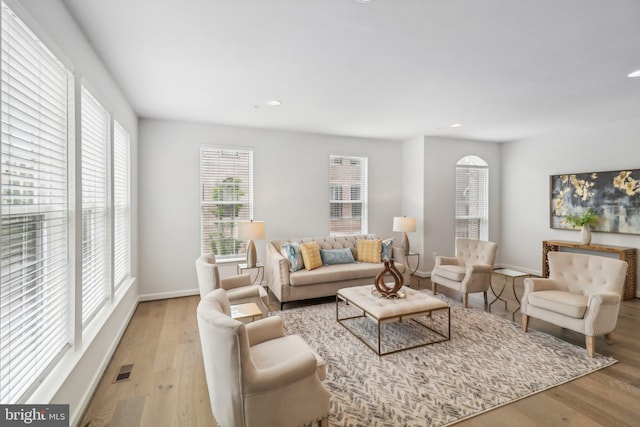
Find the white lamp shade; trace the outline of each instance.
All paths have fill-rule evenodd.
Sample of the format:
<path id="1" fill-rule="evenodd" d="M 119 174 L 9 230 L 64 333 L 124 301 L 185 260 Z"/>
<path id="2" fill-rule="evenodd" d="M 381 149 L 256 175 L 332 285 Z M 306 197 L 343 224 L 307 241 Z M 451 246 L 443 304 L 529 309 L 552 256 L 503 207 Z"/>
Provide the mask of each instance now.
<path id="1" fill-rule="evenodd" d="M 265 225 L 264 221 L 250 221 L 238 221 L 238 238 L 242 240 L 261 240 L 265 238 Z"/>
<path id="2" fill-rule="evenodd" d="M 416 232 L 416 218 L 412 217 L 394 217 L 393 224 L 393 232 Z"/>

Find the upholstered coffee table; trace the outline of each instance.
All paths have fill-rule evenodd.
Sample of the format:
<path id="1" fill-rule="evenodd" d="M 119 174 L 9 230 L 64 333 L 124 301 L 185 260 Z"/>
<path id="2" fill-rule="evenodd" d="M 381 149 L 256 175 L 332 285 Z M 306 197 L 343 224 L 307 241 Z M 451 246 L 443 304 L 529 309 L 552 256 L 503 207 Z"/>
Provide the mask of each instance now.
<path id="1" fill-rule="evenodd" d="M 451 333 L 450 308 L 447 303 L 434 297 L 407 287 L 402 287 L 405 298 L 389 299 L 379 296 L 374 285 L 365 285 L 340 289 L 336 294 L 336 320 L 349 331 L 380 356 L 440 342 L 449 340 Z M 431 337 L 435 334 L 436 338 L 429 341 L 392 350 L 382 353 L 381 325 L 393 322 L 402 322 L 409 319 L 432 332 Z M 362 337 L 359 333 L 349 326 L 346 321 L 359 318 L 368 318 L 377 324 L 377 348 Z M 443 311 L 446 315 L 446 325 L 440 329 L 447 329 L 446 334 L 433 328 L 417 319 L 426 317 L 431 318 L 433 313 Z M 341 299 L 347 305 L 352 305 L 362 312 L 360 315 L 340 318 Z"/>

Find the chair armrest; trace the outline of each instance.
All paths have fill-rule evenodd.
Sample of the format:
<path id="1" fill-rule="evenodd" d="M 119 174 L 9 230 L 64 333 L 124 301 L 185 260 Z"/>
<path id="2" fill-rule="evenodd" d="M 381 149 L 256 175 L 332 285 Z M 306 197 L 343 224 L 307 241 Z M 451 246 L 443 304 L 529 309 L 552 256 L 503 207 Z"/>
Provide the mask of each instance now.
<path id="1" fill-rule="evenodd" d="M 245 393 L 260 393 L 277 389 L 296 382 L 304 378 L 317 375 L 317 360 L 315 356 L 312 352 L 306 352 L 286 362 L 267 368 L 257 370 L 254 377 L 249 381 L 245 381 L 244 386 Z"/>
<path id="2" fill-rule="evenodd" d="M 524 282 L 524 286 L 525 292 L 533 292 L 537 291 L 550 290 L 561 289 L 553 279 L 543 278 L 525 278 Z"/>
<path id="3" fill-rule="evenodd" d="M 467 266 L 466 271 L 467 274 L 480 273 L 486 273 L 491 272 L 493 271 L 493 267 L 492 265 L 484 264 L 473 264 Z"/>
<path id="4" fill-rule="evenodd" d="M 246 325 L 246 330 L 250 346 L 256 345 L 269 340 L 282 337 L 284 336 L 284 332 L 282 319 L 278 316 L 274 316 L 263 319 L 257 320 Z"/>
<path id="5" fill-rule="evenodd" d="M 236 288 L 245 286 L 249 286 L 252 284 L 250 274 L 244 274 L 220 279 L 220 287 L 223 289 L 228 290 Z"/>
<path id="6" fill-rule="evenodd" d="M 460 260 L 456 257 L 438 256 L 436 256 L 435 261 L 435 266 L 442 265 L 461 265 L 461 264 Z"/>
<path id="7" fill-rule="evenodd" d="M 619 304 L 621 300 L 621 296 L 615 293 L 611 292 L 604 292 L 600 293 L 589 294 L 588 306 L 592 306 L 593 303 L 597 301 L 600 305 L 611 304 Z"/>
<path id="8" fill-rule="evenodd" d="M 521 299 L 521 312 L 524 316 L 528 314 L 528 297 L 532 292 L 548 290 L 561 289 L 555 281 L 555 280 L 547 278 L 533 278 L 529 277 L 524 279 L 524 290 Z"/>
<path id="9" fill-rule="evenodd" d="M 609 333 L 615 329 L 617 321 L 621 299 L 621 295 L 609 292 L 598 293 L 590 294 L 587 305 L 587 311 L 584 318 L 584 334 L 590 336 L 597 336 Z"/>
<path id="10" fill-rule="evenodd" d="M 236 304 L 240 301 L 248 301 L 254 299 L 261 299 L 260 290 L 258 285 L 252 285 L 236 288 L 231 289 L 227 291 L 227 295 L 231 304 Z"/>

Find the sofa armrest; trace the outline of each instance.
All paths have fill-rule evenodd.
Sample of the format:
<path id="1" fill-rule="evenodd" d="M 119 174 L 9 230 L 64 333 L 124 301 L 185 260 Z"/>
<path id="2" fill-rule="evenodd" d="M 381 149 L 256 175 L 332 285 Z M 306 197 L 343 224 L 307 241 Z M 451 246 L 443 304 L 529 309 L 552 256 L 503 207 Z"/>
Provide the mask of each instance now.
<path id="1" fill-rule="evenodd" d="M 266 318 L 257 320 L 253 322 L 246 324 L 246 330 L 250 346 L 256 345 L 263 342 L 284 336 L 283 321 L 279 316 L 272 316 Z"/>
<path id="2" fill-rule="evenodd" d="M 288 295 L 287 288 L 290 284 L 289 262 L 271 242 L 268 242 L 266 249 L 266 255 L 267 263 L 265 268 L 268 280 L 268 285 L 271 290 L 282 303 L 284 297 Z"/>

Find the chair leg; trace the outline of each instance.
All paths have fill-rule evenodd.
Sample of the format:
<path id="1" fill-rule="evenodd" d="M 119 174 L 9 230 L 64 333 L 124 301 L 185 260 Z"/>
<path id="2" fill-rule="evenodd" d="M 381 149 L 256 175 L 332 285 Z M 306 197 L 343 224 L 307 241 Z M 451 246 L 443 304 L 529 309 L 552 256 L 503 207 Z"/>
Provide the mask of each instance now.
<path id="1" fill-rule="evenodd" d="M 327 427 L 329 426 L 328 421 L 328 417 L 325 417 L 318 421 L 318 427 Z"/>
<path id="2" fill-rule="evenodd" d="M 468 294 L 466 293 L 464 293 L 462 297 L 463 301 L 463 306 L 466 308 L 468 308 Z"/>
<path id="3" fill-rule="evenodd" d="M 488 302 L 488 295 L 487 291 L 485 291 L 483 292 L 484 296 L 484 300 L 485 306 Z"/>
<path id="4" fill-rule="evenodd" d="M 437 284 L 436 283 L 432 281 L 432 294 L 435 295 L 436 295 Z"/>
<path id="5" fill-rule="evenodd" d="M 586 336 L 586 348 L 588 357 L 592 358 L 594 357 L 595 349 L 595 337 L 593 336 Z"/>
<path id="6" fill-rule="evenodd" d="M 528 330 L 529 316 L 525 314 L 522 314 L 522 330 L 525 334 Z"/>
<path id="7" fill-rule="evenodd" d="M 612 335 L 612 333 L 607 333 L 609 334 L 605 334 L 604 336 L 607 343 L 608 344 L 610 345 L 614 343 Z"/>

